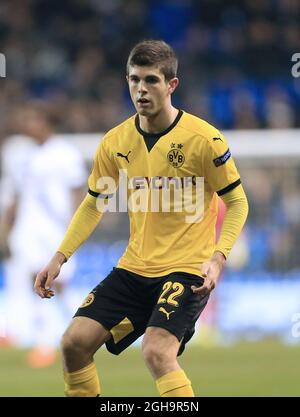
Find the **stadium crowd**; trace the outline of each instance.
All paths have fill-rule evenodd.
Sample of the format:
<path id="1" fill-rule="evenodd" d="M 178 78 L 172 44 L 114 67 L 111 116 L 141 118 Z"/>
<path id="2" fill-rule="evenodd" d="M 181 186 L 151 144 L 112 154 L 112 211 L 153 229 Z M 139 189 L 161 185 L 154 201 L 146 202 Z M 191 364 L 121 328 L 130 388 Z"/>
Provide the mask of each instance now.
<path id="1" fill-rule="evenodd" d="M 300 92 L 297 80 L 291 76 L 291 57 L 299 48 L 299 2 L 295 0 L 262 0 L 258 1 L 218 0 L 101 0 L 71 0 L 46 2 L 37 0 L 2 0 L 0 6 L 0 52 L 5 54 L 7 63 L 7 78 L 1 79 L 0 112 L 0 140 L 4 138 L 11 129 L 10 116 L 15 108 L 32 98 L 45 99 L 58 123 L 58 132 L 94 132 L 105 131 L 133 112 L 125 84 L 124 64 L 128 51 L 137 40 L 148 38 L 163 38 L 175 47 L 180 59 L 179 73 L 183 81 L 175 99 L 177 105 L 206 119 L 222 128 L 275 128 L 296 127 L 300 125 Z"/>

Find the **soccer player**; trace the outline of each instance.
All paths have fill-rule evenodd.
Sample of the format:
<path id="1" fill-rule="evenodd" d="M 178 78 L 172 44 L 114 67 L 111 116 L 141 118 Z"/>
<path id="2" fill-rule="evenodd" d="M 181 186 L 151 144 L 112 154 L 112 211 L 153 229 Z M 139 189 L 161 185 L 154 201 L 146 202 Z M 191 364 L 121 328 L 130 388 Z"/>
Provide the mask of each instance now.
<path id="1" fill-rule="evenodd" d="M 33 367 L 46 367 L 56 360 L 56 347 L 62 332 L 59 328 L 64 319 L 63 307 L 67 300 L 57 305 L 47 305 L 36 298 L 32 288 L 36 275 L 49 259 L 64 236 L 66 228 L 84 195 L 83 186 L 86 180 L 86 171 L 83 159 L 78 150 L 64 139 L 54 136 L 54 121 L 46 108 L 40 103 L 29 103 L 16 111 L 14 127 L 28 138 L 28 143 L 25 148 L 25 136 L 19 139 L 19 148 L 11 147 L 9 139 L 3 156 L 5 185 L 3 192 L 8 200 L 0 220 L 0 232 L 3 242 L 8 246 L 10 254 L 5 261 L 5 297 L 7 305 L 7 316 L 8 336 L 16 345 L 25 347 L 32 346 L 27 358 L 29 365 Z M 71 262 L 63 272 L 61 278 L 58 282 L 61 301 L 64 297 L 63 288 L 72 276 L 75 262 Z"/>
<path id="2" fill-rule="evenodd" d="M 104 203 L 114 198 L 111 187 L 107 187 L 107 178 L 119 182 L 119 170 L 126 170 L 129 197 L 130 237 L 128 245 L 117 265 L 105 279 L 96 286 L 83 302 L 62 338 L 65 390 L 67 396 L 100 396 L 100 384 L 93 356 L 104 343 L 111 353 L 118 354 L 130 345 L 140 336 L 145 333 L 142 346 L 144 359 L 156 383 L 159 394 L 165 397 L 190 397 L 195 396 L 190 381 L 176 360 L 194 333 L 194 326 L 221 274 L 227 257 L 242 228 L 247 216 L 248 206 L 239 175 L 224 136 L 215 128 L 203 120 L 174 107 L 171 102 L 171 97 L 178 85 L 176 54 L 166 42 L 149 40 L 137 44 L 130 53 L 127 64 L 127 79 L 132 101 L 138 113 L 108 132 L 100 143 L 95 156 L 92 172 L 89 178 L 89 191 L 73 218 L 63 241 L 49 264 L 37 275 L 35 289 L 41 298 L 51 298 L 54 294 L 51 288 L 54 280 L 59 274 L 62 266 L 88 237 L 101 219 Z M 169 211 L 162 209 L 163 201 L 159 203 L 160 211 L 150 208 L 150 196 L 168 189 L 173 196 L 177 193 L 176 184 L 186 184 L 191 178 L 194 189 L 198 178 L 204 178 L 204 210 L 192 221 L 187 219 L 187 212 L 180 209 L 179 199 L 171 203 Z M 218 195 L 224 200 L 227 210 L 219 240 L 215 243 L 215 231 Z M 148 198 L 146 209 L 136 210 L 139 203 L 135 193 Z"/>

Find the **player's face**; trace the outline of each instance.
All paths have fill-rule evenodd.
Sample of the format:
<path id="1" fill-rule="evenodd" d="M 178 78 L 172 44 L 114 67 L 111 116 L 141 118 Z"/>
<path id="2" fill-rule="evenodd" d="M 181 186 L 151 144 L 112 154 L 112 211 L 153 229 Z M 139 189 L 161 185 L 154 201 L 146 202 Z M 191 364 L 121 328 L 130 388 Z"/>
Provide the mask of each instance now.
<path id="1" fill-rule="evenodd" d="M 158 114 L 161 110 L 163 108 L 170 103 L 170 96 L 175 89 L 178 83 L 177 77 L 167 82 L 164 75 L 157 66 L 138 66 L 134 65 L 129 67 L 129 73 L 127 77 L 131 98 L 138 114 L 148 117 Z"/>

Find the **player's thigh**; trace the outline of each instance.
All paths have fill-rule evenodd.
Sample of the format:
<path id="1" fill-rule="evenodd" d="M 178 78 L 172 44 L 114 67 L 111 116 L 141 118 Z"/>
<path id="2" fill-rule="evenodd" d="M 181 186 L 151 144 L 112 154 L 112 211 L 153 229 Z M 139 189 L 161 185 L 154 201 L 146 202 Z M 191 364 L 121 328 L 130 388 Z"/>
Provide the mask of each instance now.
<path id="1" fill-rule="evenodd" d="M 176 359 L 177 354 L 180 346 L 180 342 L 176 336 L 167 330 L 163 328 L 149 326 L 151 327 L 147 327 L 143 340 L 142 346 L 145 359 L 151 359 L 151 355 L 156 357 L 160 356 L 168 358 L 171 360 Z"/>
<path id="2" fill-rule="evenodd" d="M 148 322 L 147 327 L 161 328 L 167 331 L 177 339 L 178 343 L 171 346 L 179 346 L 180 348 L 177 353 L 178 357 L 184 349 L 185 345 L 191 338 L 195 330 L 195 324 L 207 302 L 208 297 L 203 297 L 192 292 L 191 285 L 200 286 L 203 284 L 203 278 L 190 274 L 181 272 L 177 272 L 169 275 L 165 280 L 156 304 L 152 310 L 152 314 Z"/>
<path id="3" fill-rule="evenodd" d="M 93 354 L 108 340 L 111 336 L 110 332 L 99 322 L 87 317 L 83 317 L 74 317 L 65 332 L 62 339 L 62 349 L 66 352 L 74 350 L 81 350 L 88 353 Z"/>

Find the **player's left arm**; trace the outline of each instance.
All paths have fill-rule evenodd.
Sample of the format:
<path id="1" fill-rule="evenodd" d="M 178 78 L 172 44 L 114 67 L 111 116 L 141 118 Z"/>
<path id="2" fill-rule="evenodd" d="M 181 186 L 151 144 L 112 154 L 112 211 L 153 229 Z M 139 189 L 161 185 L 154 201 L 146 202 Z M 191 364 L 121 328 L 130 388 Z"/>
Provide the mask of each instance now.
<path id="1" fill-rule="evenodd" d="M 229 253 L 241 232 L 248 214 L 248 204 L 246 195 L 241 184 L 240 176 L 233 159 L 225 137 L 219 132 L 215 130 L 214 134 L 210 134 L 206 142 L 206 146 L 203 153 L 203 164 L 205 176 L 210 188 L 214 191 L 221 197 L 225 204 L 227 209 L 224 218 L 219 238 L 213 256 L 206 262 L 202 263 L 202 275 L 205 281 L 203 285 L 199 288 L 193 286 L 192 290 L 196 293 L 203 295 L 207 294 L 214 289 L 220 277 Z"/>
<path id="2" fill-rule="evenodd" d="M 196 293 L 203 295 L 207 294 L 214 289 L 221 275 L 227 258 L 229 253 L 241 232 L 246 220 L 248 213 L 248 202 L 245 193 L 241 184 L 232 190 L 221 196 L 227 208 L 222 225 L 220 236 L 214 253 L 210 260 L 202 264 L 202 275 L 205 280 L 203 285 L 199 288 L 193 286 L 192 290 Z"/>

